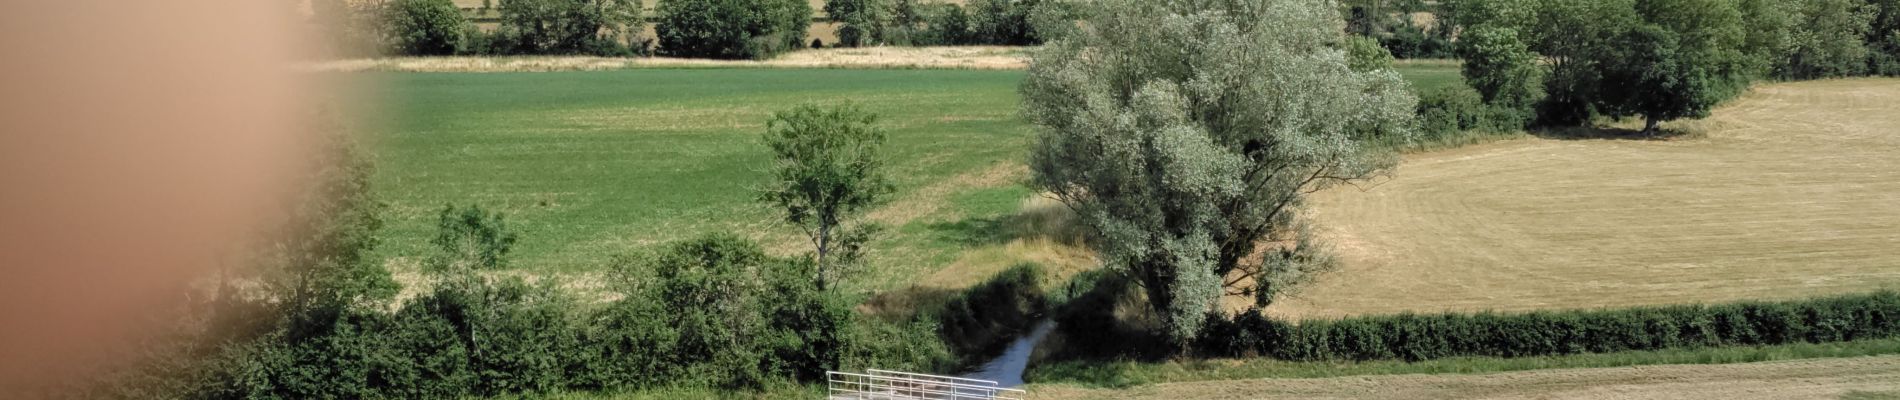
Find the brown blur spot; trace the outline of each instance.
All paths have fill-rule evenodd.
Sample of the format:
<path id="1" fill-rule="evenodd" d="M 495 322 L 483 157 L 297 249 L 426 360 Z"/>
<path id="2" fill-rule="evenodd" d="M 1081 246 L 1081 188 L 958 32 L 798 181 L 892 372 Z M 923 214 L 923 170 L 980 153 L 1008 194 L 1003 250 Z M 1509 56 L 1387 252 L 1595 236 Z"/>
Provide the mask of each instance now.
<path id="1" fill-rule="evenodd" d="M 257 231 L 298 168 L 301 119 L 311 114 L 303 101 L 308 89 L 290 71 L 299 47 L 291 29 L 298 27 L 289 2 L 244 0 L 31 0 L 10 2 L 0 17 L 0 393 L 89 372 L 86 368 L 119 357 L 107 343 L 122 343 L 146 321 L 158 320 L 188 293 L 182 286 L 212 268 L 246 236 Z"/>

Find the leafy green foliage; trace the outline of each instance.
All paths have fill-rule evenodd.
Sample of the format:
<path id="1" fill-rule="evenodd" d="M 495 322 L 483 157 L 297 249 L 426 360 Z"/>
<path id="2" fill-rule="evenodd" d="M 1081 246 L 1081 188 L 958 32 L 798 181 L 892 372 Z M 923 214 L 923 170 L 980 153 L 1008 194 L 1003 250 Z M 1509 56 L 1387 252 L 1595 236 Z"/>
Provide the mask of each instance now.
<path id="1" fill-rule="evenodd" d="M 1264 356 L 1293 361 L 1398 359 L 1414 361 L 1466 356 L 1521 357 L 1718 346 L 1771 345 L 1798 343 L 1824 343 L 1900 337 L 1900 293 L 1884 292 L 1783 302 L 1749 302 L 1708 306 L 1694 305 L 1584 311 L 1551 311 L 1516 314 L 1461 314 L 1370 316 L 1292 324 L 1266 318 L 1256 310 L 1230 318 L 1211 318 L 1196 348 L 1208 356 Z"/>
<path id="2" fill-rule="evenodd" d="M 935 3 L 921 5 L 920 12 L 924 27 L 916 37 L 916 45 L 965 45 L 975 43 L 976 39 L 971 30 L 970 22 L 970 16 L 962 5 L 953 3 Z"/>
<path id="3" fill-rule="evenodd" d="M 803 381 L 819 380 L 825 370 L 837 368 L 847 349 L 843 333 L 854 321 L 850 304 L 811 283 L 809 262 L 773 259 L 755 244 L 729 235 L 714 235 L 673 245 L 653 256 L 644 266 L 616 270 L 620 281 L 636 283 L 626 297 L 610 307 L 612 315 L 642 317 L 647 320 L 619 320 L 618 324 L 638 327 L 611 340 L 610 354 L 647 353 L 631 372 L 643 372 L 655 379 L 696 380 L 721 387 L 759 387 L 771 381 L 788 377 Z M 628 375 L 621 380 L 641 379 L 639 375 Z"/>
<path id="4" fill-rule="evenodd" d="M 968 4 L 969 28 L 975 43 L 998 45 L 1033 45 L 1041 42 L 1030 19 L 1035 10 L 1044 0 L 971 0 Z"/>
<path id="5" fill-rule="evenodd" d="M 1900 76 L 1900 0 L 1872 0 L 1875 11 L 1866 40 L 1873 52 L 1870 62 L 1871 72 L 1888 76 Z"/>
<path id="6" fill-rule="evenodd" d="M 1380 45 L 1377 40 L 1361 36 L 1350 36 L 1346 42 L 1345 48 L 1347 52 L 1349 68 L 1357 72 L 1367 72 L 1380 70 L 1391 69 L 1394 57 L 1390 51 Z"/>
<path id="7" fill-rule="evenodd" d="M 1495 131 L 1499 125 L 1493 122 L 1492 113 L 1489 107 L 1485 105 L 1481 94 L 1469 87 L 1460 85 L 1428 91 L 1421 97 L 1418 107 L 1418 112 L 1421 122 L 1421 138 L 1426 141 L 1439 141 L 1466 131 Z"/>
<path id="8" fill-rule="evenodd" d="M 1410 139 L 1416 100 L 1394 71 L 1354 72 L 1337 44 L 1345 40 L 1336 11 L 1327 2 L 1237 1 L 1210 8 L 1184 2 L 1099 1 L 1085 3 L 1080 14 L 1088 27 L 1053 40 L 1037 53 L 1023 88 L 1023 114 L 1042 130 L 1030 155 L 1034 185 L 1067 203 L 1093 232 L 1092 241 L 1105 265 L 1140 282 L 1153 309 L 1162 317 L 1164 334 L 1178 344 L 1191 339 L 1218 297 L 1227 294 L 1233 275 L 1290 284 L 1322 265 L 1242 264 L 1263 238 L 1299 251 L 1318 251 L 1317 246 L 1299 246 L 1298 207 L 1307 192 L 1364 178 L 1389 166 L 1392 160 L 1365 143 L 1380 138 Z M 1238 287 L 1234 293 L 1253 295 L 1253 287 Z"/>
<path id="9" fill-rule="evenodd" d="M 1452 26 L 1444 22 L 1444 16 L 1449 15 L 1446 3 L 1430 3 L 1420 0 L 1346 0 L 1339 2 L 1341 13 L 1346 20 L 1347 31 L 1356 35 L 1371 38 L 1398 58 L 1446 58 L 1452 56 Z M 1434 13 L 1440 20 L 1430 23 L 1422 23 L 1413 16 L 1421 13 Z"/>
<path id="10" fill-rule="evenodd" d="M 1437 114 L 1438 119 L 1427 118 L 1436 130 L 1455 126 L 1459 129 L 1473 129 L 1481 125 L 1488 129 L 1520 129 L 1533 121 L 1536 104 L 1544 98 L 1545 73 L 1537 57 L 1519 37 L 1516 29 L 1487 26 L 1481 26 L 1466 33 L 1459 45 L 1459 56 L 1464 59 L 1462 73 L 1468 84 L 1482 96 L 1483 103 L 1495 109 L 1486 116 L 1477 119 L 1496 121 L 1481 123 L 1468 117 L 1485 113 L 1474 114 L 1463 108 L 1450 109 L 1451 114 Z M 1463 106 L 1445 101 L 1456 99 L 1440 95 L 1438 104 Z"/>
<path id="11" fill-rule="evenodd" d="M 379 213 L 384 205 L 373 197 L 369 182 L 373 167 L 346 136 L 333 136 L 310 179 L 311 185 L 301 197 L 303 201 L 292 209 L 289 226 L 270 243 L 260 246 L 267 251 L 262 257 L 263 280 L 271 297 L 279 302 L 267 314 L 284 316 L 284 324 L 279 327 L 292 339 L 326 329 L 351 308 L 378 306 L 390 300 L 399 287 L 390 275 L 371 254 L 381 242 L 377 234 L 383 223 Z M 278 321 L 250 321 L 270 326 Z"/>
<path id="12" fill-rule="evenodd" d="M 655 7 L 660 16 L 656 28 L 661 52 L 673 56 L 729 59 L 765 59 L 803 46 L 812 11 L 805 0 L 660 0 Z"/>
<path id="13" fill-rule="evenodd" d="M 517 234 L 509 229 L 502 214 L 489 212 L 477 206 L 457 207 L 451 205 L 444 208 L 438 215 L 437 234 L 430 242 L 438 251 L 425 262 L 425 268 L 431 272 L 452 274 L 494 270 L 504 268 L 507 256 L 517 239 Z"/>
<path id="14" fill-rule="evenodd" d="M 494 51 L 504 54 L 574 54 L 627 55 L 634 51 L 627 47 L 645 27 L 639 0 L 500 0 L 496 7 L 501 15 L 501 27 L 496 33 L 498 47 Z"/>
<path id="15" fill-rule="evenodd" d="M 391 4 L 392 9 L 387 15 L 391 33 L 395 38 L 397 52 L 409 55 L 452 55 L 459 51 L 464 44 L 465 36 L 471 29 L 458 8 L 449 0 L 399 0 Z"/>
<path id="16" fill-rule="evenodd" d="M 1638 11 L 1646 22 L 1626 32 L 1618 47 L 1602 49 L 1612 58 L 1601 63 L 1606 66 L 1599 110 L 1612 117 L 1640 115 L 1646 118 L 1645 132 L 1653 132 L 1659 122 L 1672 119 L 1705 117 L 1716 105 L 1740 94 L 1750 81 L 1742 47 L 1745 39 L 1740 11 L 1729 0 L 1653 0 L 1638 3 Z"/>
<path id="17" fill-rule="evenodd" d="M 889 20 L 892 4 L 889 0 L 827 0 L 823 9 L 829 18 L 839 24 L 837 28 L 838 42 L 836 46 L 855 47 L 878 43 L 883 36 L 883 31 Z"/>
<path id="18" fill-rule="evenodd" d="M 1869 55 L 1868 44 L 1866 40 L 1876 9 L 1862 0 L 1802 0 L 1790 36 L 1786 60 L 1776 72 L 1776 76 L 1786 79 L 1811 79 L 1857 75 L 1865 72 Z"/>
<path id="19" fill-rule="evenodd" d="M 859 255 L 859 249 L 868 238 L 868 228 L 850 223 L 854 217 L 880 202 L 894 190 L 886 173 L 881 148 L 886 140 L 886 133 L 875 126 L 876 117 L 855 106 L 844 106 L 826 109 L 811 104 L 775 114 L 768 123 L 764 141 L 776 159 L 772 169 L 773 179 L 760 196 L 762 201 L 784 210 L 785 221 L 798 227 L 808 236 L 814 249 L 817 268 L 815 279 L 819 288 L 826 288 L 833 263 L 853 263 Z"/>
<path id="20" fill-rule="evenodd" d="M 394 318 L 435 332 L 445 325 L 453 330 L 452 338 L 459 340 L 467 355 L 465 360 L 456 360 L 453 347 L 446 354 L 430 350 L 439 344 L 424 342 L 412 343 L 424 346 L 423 351 L 409 351 L 447 371 L 465 371 L 466 376 L 445 375 L 440 378 L 423 378 L 418 381 L 430 383 L 466 383 L 473 394 L 487 395 L 543 392 L 568 387 L 571 356 L 581 348 L 577 330 L 567 311 L 576 304 L 553 285 L 529 285 L 516 276 L 492 281 L 443 281 L 431 294 L 406 305 Z M 446 337 L 435 337 L 432 341 L 441 341 Z"/>

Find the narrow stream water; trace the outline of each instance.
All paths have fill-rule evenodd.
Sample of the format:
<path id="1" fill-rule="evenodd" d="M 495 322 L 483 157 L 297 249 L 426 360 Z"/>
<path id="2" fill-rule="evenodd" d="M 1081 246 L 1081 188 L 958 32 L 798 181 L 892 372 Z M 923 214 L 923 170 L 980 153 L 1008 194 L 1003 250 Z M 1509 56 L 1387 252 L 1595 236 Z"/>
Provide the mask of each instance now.
<path id="1" fill-rule="evenodd" d="M 1053 320 L 1044 320 L 1031 333 L 1014 341 L 1002 354 L 978 367 L 975 371 L 965 374 L 964 378 L 988 380 L 997 382 L 1000 387 L 1015 387 L 1023 384 L 1023 373 L 1035 347 L 1056 327 Z"/>

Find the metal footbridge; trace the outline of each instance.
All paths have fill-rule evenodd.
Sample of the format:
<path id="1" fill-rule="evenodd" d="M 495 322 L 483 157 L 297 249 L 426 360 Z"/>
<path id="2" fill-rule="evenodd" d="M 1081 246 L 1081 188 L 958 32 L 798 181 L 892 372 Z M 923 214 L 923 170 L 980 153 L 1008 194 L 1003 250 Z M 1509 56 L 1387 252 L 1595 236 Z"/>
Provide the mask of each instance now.
<path id="1" fill-rule="evenodd" d="M 906 372 L 871 369 L 863 373 L 827 372 L 827 395 L 829 400 L 1021 400 L 1027 393 L 1022 390 L 999 387 L 996 381 L 910 373 Z"/>

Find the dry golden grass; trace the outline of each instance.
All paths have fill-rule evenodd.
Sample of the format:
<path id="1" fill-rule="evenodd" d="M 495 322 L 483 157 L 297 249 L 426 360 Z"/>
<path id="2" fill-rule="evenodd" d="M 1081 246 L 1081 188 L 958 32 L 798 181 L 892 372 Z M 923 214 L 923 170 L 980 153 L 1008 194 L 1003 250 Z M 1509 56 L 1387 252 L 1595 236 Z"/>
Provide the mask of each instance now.
<path id="1" fill-rule="evenodd" d="M 1301 318 L 1377 313 L 1572 308 L 1789 298 L 1900 287 L 1900 80 L 1856 79 L 1765 85 L 1715 112 L 1711 119 L 1664 126 L 1695 133 L 1677 140 L 1565 140 L 1532 138 L 1408 156 L 1394 178 L 1364 192 L 1350 187 L 1317 194 L 1312 212 L 1328 229 L 1343 264 L 1297 298 L 1275 304 L 1271 313 Z"/>
<path id="2" fill-rule="evenodd" d="M 1455 374 L 1360 376 L 1306 379 L 1263 379 L 1170 383 L 1125 389 L 1085 389 L 1062 385 L 1036 386 L 1028 398 L 1042 400 L 1075 399 L 1248 399 L 1271 398 L 1328 399 L 1429 399 L 1452 398 L 1517 399 L 1678 399 L 1683 398 L 1758 399 L 1835 399 L 1862 393 L 1890 393 L 1900 389 L 1900 356 L 1882 356 L 1716 365 L 1669 365 L 1611 368 L 1541 370 L 1474 375 Z"/>
<path id="3" fill-rule="evenodd" d="M 623 58 L 579 56 L 459 57 L 398 57 L 329 61 L 303 66 L 307 70 L 322 72 L 356 72 L 375 71 L 398 72 L 526 72 L 611 70 L 637 68 L 905 68 L 936 69 L 981 69 L 992 70 L 1023 69 L 1027 67 L 1026 48 L 1003 46 L 946 46 L 942 47 L 883 47 L 812 49 L 793 52 L 766 61 L 690 59 L 665 57 Z"/>

